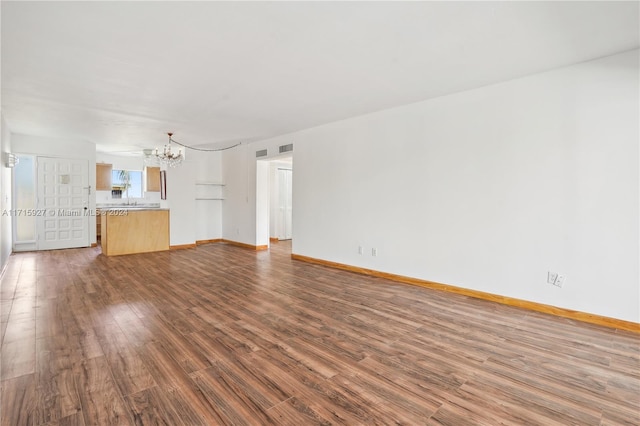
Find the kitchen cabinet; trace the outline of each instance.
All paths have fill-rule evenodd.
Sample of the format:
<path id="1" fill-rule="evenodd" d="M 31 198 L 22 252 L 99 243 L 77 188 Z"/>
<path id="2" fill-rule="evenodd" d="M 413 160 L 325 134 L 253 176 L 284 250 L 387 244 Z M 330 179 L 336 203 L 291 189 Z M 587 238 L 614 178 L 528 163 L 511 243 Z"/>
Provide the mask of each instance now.
<path id="1" fill-rule="evenodd" d="M 159 192 L 161 183 L 160 178 L 160 167 L 146 167 L 146 192 Z"/>
<path id="2" fill-rule="evenodd" d="M 112 175 L 112 164 L 106 164 L 96 163 L 96 190 L 101 191 L 112 191 L 112 183 L 111 179 Z"/>

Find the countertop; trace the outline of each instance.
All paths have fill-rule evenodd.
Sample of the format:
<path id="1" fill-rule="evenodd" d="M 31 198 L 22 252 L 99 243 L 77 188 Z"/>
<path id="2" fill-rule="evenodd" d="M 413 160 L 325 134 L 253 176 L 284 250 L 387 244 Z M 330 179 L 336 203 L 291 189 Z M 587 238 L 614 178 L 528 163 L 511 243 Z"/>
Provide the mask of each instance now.
<path id="1" fill-rule="evenodd" d="M 130 204 L 118 204 L 116 203 L 104 204 L 96 203 L 96 210 L 107 211 L 116 211 L 114 210 L 123 211 L 123 210 L 130 211 L 144 211 L 148 210 L 159 211 L 163 211 L 170 210 L 167 208 L 161 208 L 159 203 L 152 203 Z"/>
<path id="2" fill-rule="evenodd" d="M 107 207 L 98 207 L 95 209 L 102 211 L 158 211 L 167 211 L 171 210 L 167 208 L 151 207 L 129 206 L 111 206 Z"/>

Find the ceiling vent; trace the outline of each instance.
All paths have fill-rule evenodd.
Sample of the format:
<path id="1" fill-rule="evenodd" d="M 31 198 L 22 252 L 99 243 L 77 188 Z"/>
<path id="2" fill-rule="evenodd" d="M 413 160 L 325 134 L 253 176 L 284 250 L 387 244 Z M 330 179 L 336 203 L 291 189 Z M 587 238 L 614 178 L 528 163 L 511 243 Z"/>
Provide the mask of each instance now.
<path id="1" fill-rule="evenodd" d="M 293 151 L 293 144 L 286 144 L 288 145 L 283 145 L 279 147 L 279 153 L 284 153 Z"/>
<path id="2" fill-rule="evenodd" d="M 263 149 L 263 150 L 256 151 L 256 157 L 263 157 L 267 156 L 267 149 Z"/>

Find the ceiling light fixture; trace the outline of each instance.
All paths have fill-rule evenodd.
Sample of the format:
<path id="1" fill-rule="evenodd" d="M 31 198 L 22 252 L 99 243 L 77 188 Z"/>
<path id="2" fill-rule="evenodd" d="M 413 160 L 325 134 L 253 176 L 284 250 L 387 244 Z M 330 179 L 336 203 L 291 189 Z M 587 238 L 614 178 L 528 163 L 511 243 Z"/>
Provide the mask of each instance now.
<path id="1" fill-rule="evenodd" d="M 169 140 L 168 144 L 165 145 L 162 151 L 159 151 L 158 148 L 155 149 L 154 154 L 158 162 L 163 165 L 170 167 L 175 167 L 181 164 L 184 160 L 184 156 L 182 152 L 182 148 L 179 148 L 177 153 L 173 151 L 171 143 L 173 142 L 172 137 L 173 133 L 169 132 L 168 134 Z"/>

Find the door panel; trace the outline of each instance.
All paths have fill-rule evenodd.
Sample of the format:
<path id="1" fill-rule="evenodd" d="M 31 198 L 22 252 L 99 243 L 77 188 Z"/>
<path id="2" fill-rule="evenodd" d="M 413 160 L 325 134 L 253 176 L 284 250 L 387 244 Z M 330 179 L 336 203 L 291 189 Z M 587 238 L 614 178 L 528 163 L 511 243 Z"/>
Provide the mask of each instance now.
<path id="1" fill-rule="evenodd" d="M 292 239 L 292 169 L 278 169 L 278 208 L 279 208 L 277 224 L 278 230 L 278 239 L 283 240 Z"/>
<path id="2" fill-rule="evenodd" d="M 88 173 L 88 161 L 45 157 L 38 157 L 37 175 L 38 183 L 38 219 L 37 223 L 38 237 L 38 249 L 43 250 L 69 248 L 89 246 L 89 228 L 88 201 L 89 196 Z"/>

